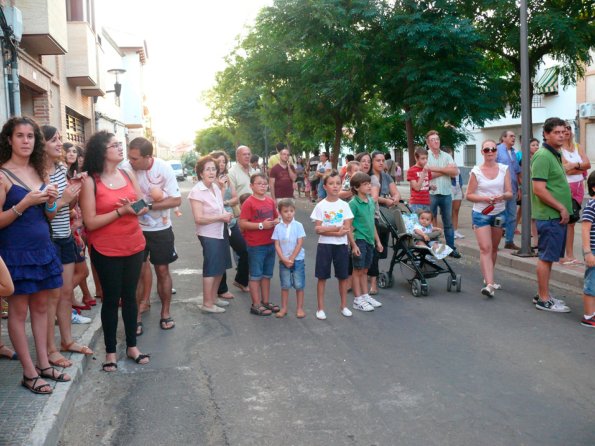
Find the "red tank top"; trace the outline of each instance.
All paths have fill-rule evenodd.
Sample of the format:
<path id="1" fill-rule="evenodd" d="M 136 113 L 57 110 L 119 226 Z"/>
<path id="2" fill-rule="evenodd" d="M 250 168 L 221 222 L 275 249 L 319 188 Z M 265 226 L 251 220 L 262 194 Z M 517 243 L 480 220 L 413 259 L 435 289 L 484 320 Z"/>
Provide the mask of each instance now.
<path id="1" fill-rule="evenodd" d="M 145 239 L 139 224 L 137 215 L 132 214 L 126 214 L 111 223 L 93 231 L 88 231 L 88 243 L 101 254 L 111 257 L 129 256 L 145 249 Z M 120 207 L 118 203 L 120 198 L 127 198 L 132 201 L 136 201 L 136 193 L 127 173 L 120 170 L 126 181 L 126 185 L 118 189 L 110 189 L 101 181 L 98 175 L 94 177 L 96 188 L 95 198 L 97 215 L 113 212 Z"/>

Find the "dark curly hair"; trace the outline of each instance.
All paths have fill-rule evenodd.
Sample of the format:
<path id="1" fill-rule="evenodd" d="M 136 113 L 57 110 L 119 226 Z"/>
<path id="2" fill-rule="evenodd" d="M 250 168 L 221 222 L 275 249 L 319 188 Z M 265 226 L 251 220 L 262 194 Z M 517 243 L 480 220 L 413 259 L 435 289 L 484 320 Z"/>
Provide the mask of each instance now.
<path id="1" fill-rule="evenodd" d="M 107 149 L 110 139 L 116 136 L 112 133 L 102 130 L 92 135 L 87 142 L 85 150 L 85 157 L 82 170 L 87 172 L 89 176 L 102 173 L 104 169 L 105 157 Z"/>
<path id="2" fill-rule="evenodd" d="M 4 125 L 0 133 L 0 167 L 12 158 L 12 147 L 8 138 L 12 137 L 16 127 L 20 125 L 28 125 L 33 128 L 34 136 L 34 144 L 33 151 L 29 159 L 29 163 L 34 169 L 42 181 L 46 181 L 46 154 L 44 148 L 44 138 L 40 128 L 34 120 L 28 117 L 23 116 L 10 118 Z"/>

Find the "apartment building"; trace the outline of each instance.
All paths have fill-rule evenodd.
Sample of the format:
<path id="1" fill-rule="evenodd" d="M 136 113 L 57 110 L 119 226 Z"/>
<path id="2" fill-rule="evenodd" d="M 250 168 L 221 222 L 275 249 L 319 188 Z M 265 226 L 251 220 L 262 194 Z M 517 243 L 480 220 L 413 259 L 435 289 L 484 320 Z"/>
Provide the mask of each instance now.
<path id="1" fill-rule="evenodd" d="M 129 134 L 137 135 L 146 133 L 148 112 L 144 103 L 144 90 L 141 73 L 147 58 L 146 44 L 139 38 L 134 46 L 120 46 L 104 28 L 97 17 L 110 16 L 98 14 L 96 8 L 100 8 L 102 3 L 94 0 L 0 0 L 0 11 L 12 21 L 13 28 L 21 26 L 21 33 L 17 37 L 16 60 L 7 72 L 19 80 L 14 94 L 10 76 L 5 76 L 4 88 L 0 88 L 0 116 L 4 121 L 10 114 L 21 114 L 31 116 L 40 124 L 50 124 L 60 129 L 64 140 L 83 145 L 90 135 L 100 129 L 106 129 L 114 133 L 124 142 L 128 142 Z M 6 39 L 2 39 L 3 46 L 7 45 Z"/>

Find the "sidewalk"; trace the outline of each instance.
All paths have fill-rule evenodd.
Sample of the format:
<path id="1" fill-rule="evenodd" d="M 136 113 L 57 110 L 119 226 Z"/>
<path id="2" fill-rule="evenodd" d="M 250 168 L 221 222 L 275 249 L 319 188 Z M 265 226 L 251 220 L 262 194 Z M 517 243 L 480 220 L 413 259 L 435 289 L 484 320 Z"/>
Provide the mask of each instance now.
<path id="1" fill-rule="evenodd" d="M 536 273 L 537 257 L 519 257 L 514 255 L 512 250 L 504 249 L 504 238 L 500 245 L 497 262 L 496 281 L 502 282 L 503 273 L 508 274 L 513 274 L 535 283 L 536 290 Z M 479 250 L 474 233 L 471 226 L 471 217 L 472 203 L 463 199 L 459 214 L 459 232 L 463 234 L 466 238 L 455 240 L 455 244 L 463 256 L 462 260 L 469 263 L 478 263 L 479 255 Z M 554 264 L 551 279 L 553 285 L 566 291 L 569 296 L 579 298 L 582 294 L 583 277 L 585 268 L 582 263 L 570 265 Z M 581 223 L 576 223 L 575 227 L 574 252 L 577 259 L 582 260 Z M 407 201 L 410 195 L 408 183 L 403 182 L 398 187 L 401 197 Z M 515 235 L 515 242 L 516 246 L 521 246 L 521 235 Z M 519 223 L 518 230 L 522 229 Z"/>
<path id="2" fill-rule="evenodd" d="M 72 376 L 72 381 L 67 383 L 56 383 L 48 380 L 54 391 L 51 395 L 35 395 L 20 385 L 22 377 L 22 369 L 19 361 L 12 361 L 5 358 L 0 359 L 0 445 L 23 445 L 32 446 L 57 444 L 59 437 L 59 430 L 63 424 L 76 395 L 77 389 L 80 384 L 81 376 L 89 361 L 94 360 L 94 357 L 77 354 L 63 353 L 65 357 L 73 361 L 73 366 L 63 370 Z M 73 338 L 81 344 L 92 346 L 100 332 L 101 322 L 99 316 L 99 305 L 89 311 L 85 311 L 84 315 L 92 318 L 92 323 L 72 326 Z M 3 318 L 1 328 L 2 340 L 7 346 L 11 346 L 7 331 L 7 320 Z M 27 334 L 30 340 L 30 352 L 35 353 L 29 322 L 26 324 Z"/>

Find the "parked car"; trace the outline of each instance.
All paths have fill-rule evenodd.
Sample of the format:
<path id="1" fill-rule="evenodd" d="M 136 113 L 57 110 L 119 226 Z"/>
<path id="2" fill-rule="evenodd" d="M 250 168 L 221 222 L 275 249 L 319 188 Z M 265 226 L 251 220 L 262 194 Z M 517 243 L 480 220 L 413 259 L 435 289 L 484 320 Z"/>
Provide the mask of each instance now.
<path id="1" fill-rule="evenodd" d="M 168 162 L 171 166 L 174 171 L 177 181 L 181 181 L 185 180 L 186 177 L 184 169 L 182 164 L 180 160 L 169 160 Z"/>

